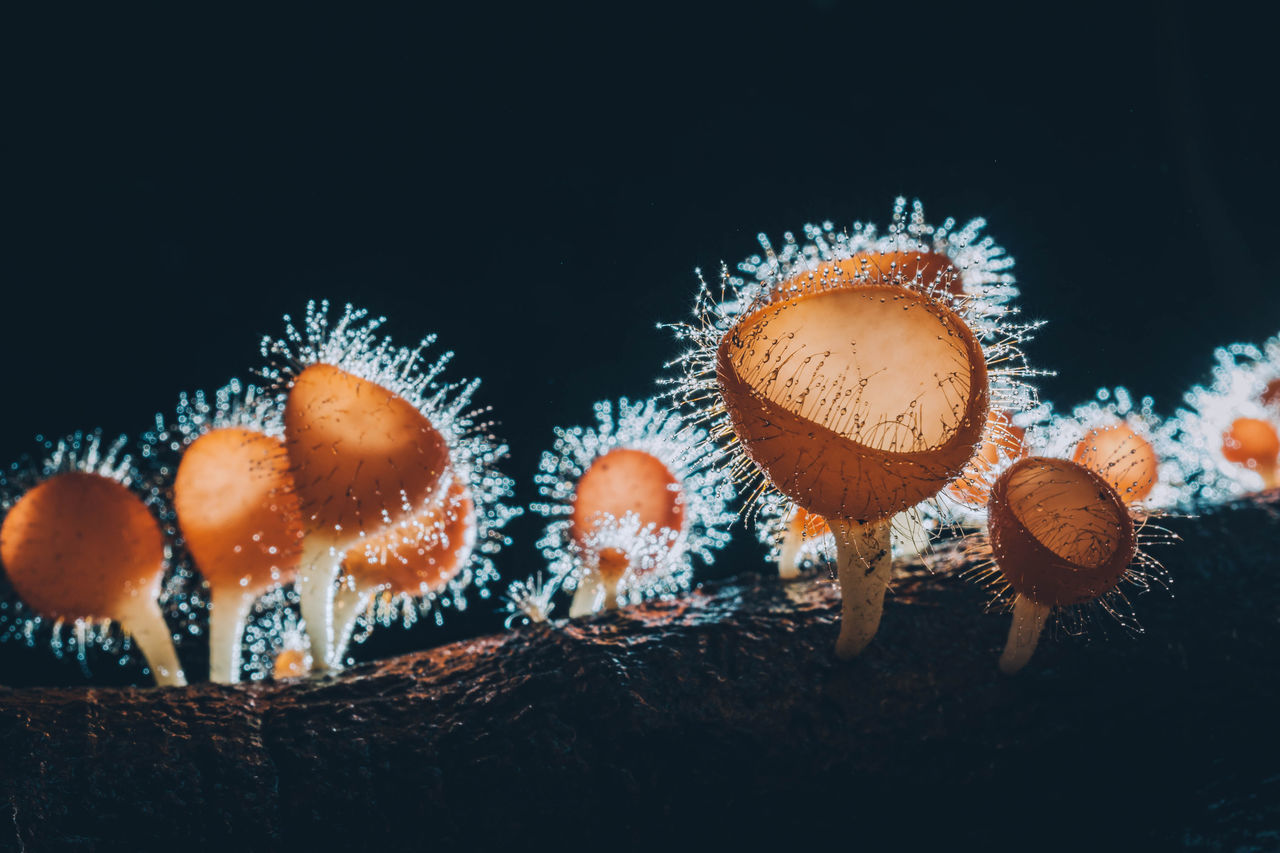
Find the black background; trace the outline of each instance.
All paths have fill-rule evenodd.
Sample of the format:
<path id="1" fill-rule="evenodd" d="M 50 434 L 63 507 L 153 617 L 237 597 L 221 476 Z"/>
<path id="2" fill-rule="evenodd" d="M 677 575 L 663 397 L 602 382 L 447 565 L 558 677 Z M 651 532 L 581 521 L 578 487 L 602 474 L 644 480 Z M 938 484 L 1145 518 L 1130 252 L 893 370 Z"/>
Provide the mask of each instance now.
<path id="1" fill-rule="evenodd" d="M 1027 350 L 1034 364 L 1060 371 L 1042 390 L 1059 407 L 1085 401 L 1097 386 L 1123 384 L 1171 412 L 1185 387 L 1206 377 L 1214 345 L 1265 338 L 1279 328 L 1276 240 L 1280 152 L 1275 125 L 1273 29 L 1263 20 L 1163 4 L 1009 12 L 812 2 L 694 9 L 624 4 L 575 9 L 473 5 L 468 12 L 173 16 L 157 9 L 132 17 L 64 11 L 58 19 L 10 22 L 4 117 L 3 363 L 6 367 L 0 450 L 10 460 L 34 448 L 34 437 L 95 427 L 136 435 L 183 390 L 214 387 L 259 365 L 258 342 L 314 297 L 356 303 L 388 317 L 387 331 L 404 344 L 432 331 L 457 355 L 449 376 L 477 376 L 510 444 L 521 505 L 536 497 L 531 477 L 555 426 L 588 422 L 594 400 L 645 394 L 678 345 L 654 324 L 686 317 L 696 285 L 693 268 L 732 264 L 756 250 L 756 232 L 774 236 L 814 220 L 887 222 L 895 194 L 922 198 L 930 219 L 988 217 L 988 232 L 1016 258 L 1024 315 L 1051 321 Z M 433 643 L 500 624 L 488 603 L 470 616 L 363 647 L 361 656 Z M 510 525 L 516 543 L 499 561 L 505 577 L 524 577 L 538 566 L 536 516 Z M 43 680 L 44 657 L 0 648 L 4 681 Z M 753 537 L 745 532 L 710 574 L 761 565 Z"/>

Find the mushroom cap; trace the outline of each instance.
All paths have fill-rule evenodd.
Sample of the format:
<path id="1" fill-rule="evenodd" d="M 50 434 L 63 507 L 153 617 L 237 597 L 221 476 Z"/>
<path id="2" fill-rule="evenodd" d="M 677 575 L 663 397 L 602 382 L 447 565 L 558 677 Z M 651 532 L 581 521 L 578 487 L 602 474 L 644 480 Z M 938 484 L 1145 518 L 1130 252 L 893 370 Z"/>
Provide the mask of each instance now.
<path id="1" fill-rule="evenodd" d="M 28 490 L 9 511 L 0 529 L 0 555 L 6 575 L 21 599 L 45 618 L 107 618 L 126 622 L 140 598 L 153 603 L 158 596 L 166 561 L 163 533 L 143 501 L 123 484 L 98 474 L 75 471 L 57 474 Z"/>
<path id="2" fill-rule="evenodd" d="M 987 423 L 978 450 L 957 479 L 948 486 L 947 492 L 960 501 L 977 506 L 985 504 L 989 498 L 991 474 L 1002 458 L 1017 459 L 1027 455 L 1025 444 L 1025 429 L 1014 424 L 1008 415 L 1000 410 L 993 409 L 988 412 Z"/>
<path id="3" fill-rule="evenodd" d="M 814 539 L 831 533 L 830 527 L 823 518 L 798 506 L 794 510 L 787 523 L 790 532 L 801 535 L 805 539 Z"/>
<path id="4" fill-rule="evenodd" d="M 722 337 L 717 353 L 717 378 L 732 425 L 747 454 L 782 493 L 801 507 L 824 517 L 868 522 L 886 519 L 933 496 L 958 475 L 975 452 L 988 416 L 989 392 L 985 359 L 976 336 L 950 307 L 918 290 L 891 284 L 831 283 L 819 276 L 742 316 Z"/>
<path id="5" fill-rule="evenodd" d="M 1077 463 L 1064 460 L 1033 456 L 1017 461 L 995 481 L 988 506 L 988 525 L 993 554 L 1005 579 L 1017 593 L 1043 606 L 1063 606 L 1096 600 L 1116 587 L 1136 553 L 1136 532 L 1127 506 L 1113 487 L 1099 474 Z"/>
<path id="6" fill-rule="evenodd" d="M 198 438 L 185 450 L 176 472 L 173 490 L 175 511 L 186 545 L 202 575 L 213 589 L 240 587 L 248 594 L 260 595 L 274 586 L 290 582 L 297 571 L 303 533 L 299 502 L 289 470 L 289 458 L 282 440 L 241 426 L 211 430 Z"/>
<path id="7" fill-rule="evenodd" d="M 864 277 L 869 273 L 882 282 L 897 279 L 911 281 L 917 278 L 926 286 L 934 286 L 958 296 L 964 292 L 961 274 L 947 255 L 935 252 L 910 250 L 881 252 L 877 251 L 861 252 L 853 255 L 850 259 L 835 263 L 846 273 Z"/>
<path id="8" fill-rule="evenodd" d="M 1280 456 L 1280 436 L 1273 425 L 1263 420 L 1252 418 L 1238 418 L 1232 424 L 1230 428 L 1223 436 L 1223 456 L 1229 461 L 1250 467 L 1275 467 Z"/>
<path id="9" fill-rule="evenodd" d="M 344 556 L 343 572 L 359 579 L 362 586 L 386 586 L 392 594 L 406 593 L 417 596 L 425 591 L 439 591 L 461 571 L 470 557 L 476 541 L 477 522 L 474 503 L 466 483 L 452 477 L 446 496 L 417 513 L 409 523 L 388 527 L 348 549 Z"/>
<path id="10" fill-rule="evenodd" d="M 1120 422 L 1090 429 L 1076 445 L 1072 457 L 1074 461 L 1098 473 L 1128 503 L 1140 502 L 1151 493 L 1158 481 L 1159 458 L 1154 447 L 1125 422 Z"/>
<path id="11" fill-rule="evenodd" d="M 584 544 L 586 537 L 604 518 L 610 517 L 621 520 L 628 512 L 637 516 L 642 527 L 650 524 L 680 533 L 685 522 L 686 507 L 679 480 L 661 460 L 647 452 L 631 448 L 615 448 L 598 457 L 580 477 L 575 489 L 570 531 L 573 539 L 578 545 Z"/>
<path id="12" fill-rule="evenodd" d="M 295 379 L 284 408 L 285 441 L 308 532 L 325 532 L 342 548 L 356 541 L 361 533 L 372 534 L 396 520 L 418 511 L 442 494 L 449 462 L 447 441 L 421 412 L 400 396 L 383 387 L 327 363 L 308 365 Z"/>

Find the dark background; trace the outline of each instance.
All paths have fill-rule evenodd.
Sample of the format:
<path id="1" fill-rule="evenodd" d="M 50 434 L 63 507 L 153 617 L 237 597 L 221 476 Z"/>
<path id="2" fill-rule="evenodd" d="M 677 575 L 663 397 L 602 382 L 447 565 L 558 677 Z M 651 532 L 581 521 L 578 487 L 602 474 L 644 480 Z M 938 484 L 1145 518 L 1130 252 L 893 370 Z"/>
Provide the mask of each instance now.
<path id="1" fill-rule="evenodd" d="M 57 20 L 11 22 L 4 113 L 3 363 L 8 366 L 0 445 L 7 460 L 34 448 L 34 437 L 93 427 L 136 435 L 184 389 L 212 388 L 259 365 L 258 340 L 314 297 L 359 304 L 389 318 L 386 329 L 403 344 L 432 331 L 457 355 L 449 376 L 482 376 L 480 400 L 495 407 L 523 504 L 535 497 L 531 476 L 555 426 L 588 422 L 594 400 L 646 394 L 677 344 L 654 324 L 686 317 L 697 284 L 692 271 L 751 255 L 760 230 L 773 236 L 815 220 L 887 222 L 895 194 L 922 198 L 931 221 L 987 216 L 991 235 L 1015 257 L 1024 314 L 1051 322 L 1027 349 L 1035 365 L 1059 370 L 1042 392 L 1061 407 L 1083 401 L 1100 385 L 1124 384 L 1171 412 L 1185 387 L 1206 377 L 1214 345 L 1262 339 L 1280 329 L 1275 197 L 1280 186 L 1272 28 L 1262 20 L 1162 4 L 1014 13 L 811 3 L 688 9 L 626 4 L 571 10 L 485 6 L 442 15 L 169 16 L 157 9 L 130 19 L 66 12 Z M 499 619 L 485 603 L 469 616 L 366 645 L 362 657 L 497 627 Z M 523 577 L 538 567 L 536 516 L 510 525 L 516 543 L 499 561 L 505 577 Z M 0 649 L 5 680 L 35 679 L 44 661 L 10 646 Z M 762 565 L 753 538 L 745 532 L 709 575 Z"/>

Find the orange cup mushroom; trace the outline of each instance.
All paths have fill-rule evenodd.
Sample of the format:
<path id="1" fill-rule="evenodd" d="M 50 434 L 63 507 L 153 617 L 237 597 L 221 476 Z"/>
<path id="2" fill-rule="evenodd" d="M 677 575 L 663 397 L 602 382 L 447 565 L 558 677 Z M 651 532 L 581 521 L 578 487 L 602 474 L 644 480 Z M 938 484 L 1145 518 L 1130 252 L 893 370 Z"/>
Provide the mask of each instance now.
<path id="1" fill-rule="evenodd" d="M 596 458 L 578 480 L 570 520 L 570 535 L 577 548 L 592 549 L 592 534 L 603 525 L 633 516 L 641 529 L 650 528 L 678 535 L 685 523 L 685 504 L 678 479 L 661 460 L 646 451 L 630 448 L 615 448 Z M 595 612 L 597 600 L 602 600 L 604 609 L 617 609 L 619 586 L 629 571 L 641 570 L 638 553 L 630 553 L 623 542 L 616 546 L 601 548 L 586 562 L 596 565 L 592 576 L 580 579 L 570 612 L 573 617 Z"/>
<path id="2" fill-rule="evenodd" d="M 741 316 L 722 337 L 716 354 L 717 380 L 731 425 L 744 450 L 781 493 L 805 510 L 826 520 L 835 535 L 843 606 L 837 655 L 845 659 L 858 655 L 877 633 L 892 565 L 890 534 L 892 517 L 934 496 L 962 471 L 980 443 L 989 408 L 989 386 L 984 356 L 977 337 L 953 309 L 924 291 L 900 285 L 844 279 L 829 268 L 779 291 L 779 295 Z"/>
<path id="3" fill-rule="evenodd" d="M 819 516 L 795 505 L 788 518 L 779 551 L 778 560 L 779 576 L 786 581 L 800 576 L 800 553 L 805 541 L 817 538 L 831 533 L 827 523 Z"/>
<path id="4" fill-rule="evenodd" d="M 476 542 L 477 524 L 475 507 L 467 486 L 461 480 L 453 479 L 443 500 L 430 504 L 405 523 L 394 525 L 368 537 L 345 552 L 342 567 L 344 581 L 339 587 L 334 603 L 333 617 L 336 661 L 344 658 L 358 617 L 366 611 L 378 593 L 415 596 L 442 591 L 466 566 Z"/>
<path id="5" fill-rule="evenodd" d="M 1076 443 L 1072 456 L 1072 460 L 1096 472 L 1129 504 L 1140 502 L 1150 495 L 1158 481 L 1159 458 L 1153 445 L 1122 420 L 1113 424 L 1092 428 Z"/>
<path id="6" fill-rule="evenodd" d="M 271 589 L 294 581 L 302 547 L 302 518 L 283 441 L 278 438 L 244 427 L 225 427 L 206 432 L 185 449 L 178 467 L 173 488 L 174 509 L 189 552 L 210 588 L 210 680 L 232 684 L 240 680 L 242 641 L 247 618 L 255 600 Z"/>
<path id="7" fill-rule="evenodd" d="M 1245 417 L 1234 420 L 1227 432 L 1223 434 L 1222 453 L 1227 460 L 1246 467 L 1262 476 L 1265 488 L 1273 488 L 1280 484 L 1277 474 L 1277 463 L 1280 458 L 1280 438 L 1274 425 L 1264 420 Z"/>
<path id="8" fill-rule="evenodd" d="M 993 484 L 988 510 L 988 525 L 992 554 L 1002 576 L 1014 593 L 1012 625 L 998 667 L 1006 674 L 1016 673 L 1029 662 L 1044 626 L 1053 609 L 1099 600 L 1117 587 L 1137 552 L 1137 537 L 1129 509 L 1115 488 L 1101 474 L 1072 461 L 1030 456 L 1013 464 Z"/>
<path id="9" fill-rule="evenodd" d="M 448 448 L 444 437 L 416 407 L 389 389 L 327 363 L 316 363 L 302 369 L 295 377 L 287 397 L 283 416 L 285 441 L 303 516 L 305 537 L 297 588 L 317 667 L 336 666 L 333 603 L 336 582 L 346 553 L 369 537 L 411 517 L 441 497 L 447 481 Z"/>
<path id="10" fill-rule="evenodd" d="M 10 509 L 0 529 L 0 555 L 6 575 L 22 601 L 46 618 L 80 620 L 109 619 L 120 623 L 144 655 L 158 686 L 183 685 L 187 682 L 174 648 L 173 637 L 157 602 L 167 563 L 164 536 L 158 523 L 143 501 L 122 483 L 96 473 L 73 471 L 55 474 L 27 491 Z"/>

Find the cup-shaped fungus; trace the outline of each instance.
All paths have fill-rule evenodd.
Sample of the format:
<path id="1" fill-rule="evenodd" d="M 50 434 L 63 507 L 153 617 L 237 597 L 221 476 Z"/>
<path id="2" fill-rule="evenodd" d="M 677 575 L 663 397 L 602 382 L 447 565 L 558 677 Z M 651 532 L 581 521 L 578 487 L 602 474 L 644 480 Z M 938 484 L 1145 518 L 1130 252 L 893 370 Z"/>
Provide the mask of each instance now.
<path id="1" fill-rule="evenodd" d="M 143 654 L 157 685 L 182 685 L 186 683 L 170 631 L 158 602 L 170 558 L 162 529 L 147 500 L 133 490 L 141 478 L 128 455 L 120 455 L 123 439 L 102 453 L 99 435 L 76 434 L 60 443 L 38 472 L 5 485 L 13 489 L 4 502 L 6 513 L 0 529 L 0 559 L 6 577 L 23 604 L 45 619 L 76 622 L 84 636 L 92 625 L 108 621 L 117 622 Z"/>
<path id="2" fill-rule="evenodd" d="M 508 593 L 513 613 L 548 615 L 551 595 L 560 588 L 575 591 L 571 617 L 688 589 L 692 577 L 694 556 L 711 563 L 713 551 L 728 542 L 727 528 L 734 516 L 725 506 L 734 494 L 727 474 L 712 465 L 716 453 L 705 444 L 706 432 L 686 425 L 676 413 L 661 409 L 655 399 L 631 403 L 624 398 L 616 404 L 604 401 L 595 405 L 596 427 L 557 429 L 554 449 L 543 454 L 536 482 L 545 501 L 531 507 L 550 521 L 538 546 L 551 564 L 548 582 L 521 582 Z"/>
<path id="3" fill-rule="evenodd" d="M 999 665 L 1004 673 L 1017 673 L 1029 660 L 1052 610 L 1097 601 L 1115 592 L 1137 554 L 1138 539 L 1130 511 L 1118 492 L 1098 473 L 1074 462 L 1043 457 L 1028 457 L 1009 466 L 994 483 L 988 508 L 988 529 L 993 557 L 1002 579 L 1014 593 L 1012 626 Z"/>
<path id="4" fill-rule="evenodd" d="M 1219 501 L 1277 485 L 1277 458 L 1280 454 L 1280 410 L 1274 403 L 1271 384 L 1280 380 L 1280 335 L 1267 341 L 1262 348 L 1244 343 L 1216 349 L 1212 383 L 1207 386 L 1195 386 L 1183 396 L 1189 408 L 1181 409 L 1169 423 L 1174 448 L 1181 448 L 1188 457 L 1184 464 L 1195 497 L 1204 502 Z"/>
<path id="5" fill-rule="evenodd" d="M 989 391 L 985 359 L 977 337 L 946 301 L 905 284 L 844 278 L 838 268 L 803 281 L 743 314 L 721 338 L 716 355 L 717 378 L 729 420 L 745 451 L 777 489 L 801 507 L 824 518 L 835 533 L 844 614 L 836 653 L 852 658 L 868 644 L 878 627 L 892 562 L 889 537 L 892 517 L 936 495 L 971 460 L 986 423 Z"/>
<path id="6" fill-rule="evenodd" d="M 510 494 L 511 482 L 492 467 L 507 454 L 469 408 L 478 381 L 441 385 L 436 380 L 453 353 L 446 353 L 429 366 L 422 366 L 421 352 L 435 341 L 432 335 L 410 350 L 374 336 L 382 322 L 348 306 L 342 318 L 330 329 L 327 303 L 311 303 L 302 332 L 290 325 L 285 340 L 264 339 L 263 352 L 282 365 L 263 372 L 285 395 L 282 430 L 303 516 L 305 534 L 297 587 L 316 666 L 341 667 L 350 637 L 350 611 L 370 602 L 372 590 L 384 588 L 385 561 L 347 559 L 353 549 L 364 549 L 375 536 L 374 552 L 385 554 L 403 547 L 411 554 L 437 534 L 448 508 L 450 483 L 461 482 L 475 506 L 476 533 L 469 566 L 448 579 L 449 596 L 425 595 L 421 606 L 463 606 L 465 588 L 476 585 L 486 597 L 485 584 L 497 578 L 490 556 L 506 542 L 500 529 L 516 513 L 499 502 Z M 348 592 L 357 592 L 355 602 L 343 600 L 344 625 L 334 624 L 334 604 L 344 563 L 349 577 Z"/>
<path id="7" fill-rule="evenodd" d="M 302 518 L 281 433 L 278 405 L 255 388 L 233 380 L 209 400 L 203 392 L 181 396 L 172 425 L 157 417 L 157 430 L 145 436 L 144 451 L 156 461 L 178 456 L 171 490 L 178 528 L 188 554 L 209 587 L 209 644 L 210 680 L 223 683 L 239 682 L 243 665 L 242 645 L 247 617 L 257 598 L 294 580 L 301 555 Z"/>

